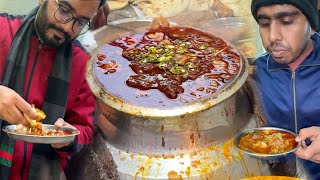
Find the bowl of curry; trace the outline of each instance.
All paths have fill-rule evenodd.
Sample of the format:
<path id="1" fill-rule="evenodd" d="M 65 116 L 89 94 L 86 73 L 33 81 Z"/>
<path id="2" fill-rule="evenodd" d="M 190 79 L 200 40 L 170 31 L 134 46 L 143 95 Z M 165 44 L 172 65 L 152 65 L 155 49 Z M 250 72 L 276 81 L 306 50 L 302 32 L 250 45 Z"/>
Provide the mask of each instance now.
<path id="1" fill-rule="evenodd" d="M 272 127 L 262 127 L 260 128 L 254 128 L 245 130 L 236 134 L 234 140 L 234 144 L 238 149 L 246 154 L 254 157 L 263 158 L 275 158 L 283 156 L 289 153 L 293 152 L 299 147 L 299 143 L 295 141 L 297 134 L 288 130 L 280 128 Z"/>

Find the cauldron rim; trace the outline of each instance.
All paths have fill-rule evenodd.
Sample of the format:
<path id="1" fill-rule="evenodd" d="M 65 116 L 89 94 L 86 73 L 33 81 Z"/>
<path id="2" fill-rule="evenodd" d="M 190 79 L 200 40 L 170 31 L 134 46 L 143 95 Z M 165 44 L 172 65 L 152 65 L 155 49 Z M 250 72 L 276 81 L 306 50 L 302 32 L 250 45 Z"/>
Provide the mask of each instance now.
<path id="1" fill-rule="evenodd" d="M 182 106 L 172 107 L 174 108 L 163 109 L 152 107 L 139 106 L 129 102 L 127 102 L 118 97 L 114 96 L 103 90 L 101 86 L 95 78 L 93 74 L 93 67 L 95 56 L 92 56 L 88 64 L 86 76 L 90 87 L 95 96 L 105 103 L 107 105 L 119 111 L 130 114 L 136 116 L 147 117 L 160 118 L 180 116 L 196 113 L 210 108 L 222 102 L 234 94 L 242 87 L 246 80 L 248 76 L 248 71 L 249 66 L 248 61 L 238 48 L 234 45 L 223 38 L 219 36 L 193 27 L 178 25 L 178 27 L 191 28 L 201 31 L 207 34 L 215 36 L 224 40 L 227 44 L 235 49 L 240 55 L 240 68 L 239 72 L 235 75 L 229 83 L 217 93 L 213 94 L 212 96 L 208 96 L 186 104 Z M 99 33 L 108 28 L 117 27 L 120 25 L 127 23 L 151 23 L 151 19 L 132 18 L 128 18 L 111 22 L 106 26 L 95 31 L 93 34 Z M 97 51 L 98 47 L 93 52 L 94 55 Z M 177 24 L 172 23 L 170 24 L 177 26 Z"/>

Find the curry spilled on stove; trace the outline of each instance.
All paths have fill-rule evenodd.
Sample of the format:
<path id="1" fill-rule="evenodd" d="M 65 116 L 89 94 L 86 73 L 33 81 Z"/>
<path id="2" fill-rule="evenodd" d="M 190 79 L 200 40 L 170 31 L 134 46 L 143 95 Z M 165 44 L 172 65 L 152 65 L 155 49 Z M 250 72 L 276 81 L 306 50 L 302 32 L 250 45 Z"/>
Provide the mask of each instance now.
<path id="1" fill-rule="evenodd" d="M 160 27 L 156 29 L 152 29 L 142 30 L 138 32 L 122 34 L 117 38 L 101 47 L 95 58 L 94 68 L 96 79 L 105 90 L 129 102 L 142 103 L 142 105 L 152 105 L 156 101 L 160 103 L 164 101 L 170 101 L 179 105 L 193 101 L 204 97 L 213 95 L 226 85 L 239 71 L 241 67 L 241 57 L 238 51 L 232 46 L 222 39 L 207 33 L 188 27 L 175 27 Z M 145 101 L 139 101 L 141 97 L 145 97 Z"/>
<path id="2" fill-rule="evenodd" d="M 254 153 L 265 154 L 276 154 L 288 152 L 296 147 L 298 143 L 295 140 L 295 136 L 292 134 L 288 132 L 276 130 L 257 130 L 244 135 L 240 139 L 239 144 L 239 148 L 248 152 Z"/>

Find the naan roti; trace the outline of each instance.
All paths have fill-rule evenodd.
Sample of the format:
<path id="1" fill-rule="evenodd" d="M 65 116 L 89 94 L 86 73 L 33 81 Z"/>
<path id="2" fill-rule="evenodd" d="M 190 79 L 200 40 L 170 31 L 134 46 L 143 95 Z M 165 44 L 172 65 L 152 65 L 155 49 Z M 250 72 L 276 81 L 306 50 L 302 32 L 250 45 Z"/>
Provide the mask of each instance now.
<path id="1" fill-rule="evenodd" d="M 237 16 L 251 16 L 251 9 L 250 11 L 251 4 L 251 0 L 130 0 L 131 4 L 138 6 L 143 12 L 145 16 L 150 17 L 157 17 L 162 16 L 166 18 L 173 17 L 187 11 L 197 11 L 206 10 L 210 11 L 212 7 L 218 4 L 222 4 L 233 11 L 232 13 L 228 12 L 222 14 L 232 15 Z"/>
<path id="2" fill-rule="evenodd" d="M 109 7 L 110 11 L 121 9 L 125 7 L 129 4 L 129 0 L 108 0 L 107 3 Z"/>
<path id="3" fill-rule="evenodd" d="M 175 16 L 183 12 L 188 8 L 189 2 L 191 0 L 131 0 L 131 1 L 133 5 L 137 5 L 143 12 L 147 17 L 157 17 L 161 16 L 166 18 Z"/>

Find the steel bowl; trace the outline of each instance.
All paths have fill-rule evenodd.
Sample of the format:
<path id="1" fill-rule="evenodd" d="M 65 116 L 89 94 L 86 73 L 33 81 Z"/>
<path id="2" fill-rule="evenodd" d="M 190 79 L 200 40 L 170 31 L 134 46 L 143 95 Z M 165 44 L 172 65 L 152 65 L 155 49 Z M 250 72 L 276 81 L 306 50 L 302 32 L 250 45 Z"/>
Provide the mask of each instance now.
<path id="1" fill-rule="evenodd" d="M 293 152 L 299 148 L 300 144 L 301 143 L 297 143 L 295 147 L 292 149 L 288 151 L 280 153 L 272 154 L 266 154 L 249 152 L 240 148 L 239 145 L 240 139 L 244 136 L 248 134 L 256 131 L 269 130 L 276 130 L 282 132 L 286 132 L 291 134 L 295 137 L 297 137 L 297 134 L 289 130 L 281 128 L 273 127 L 261 127 L 259 128 L 253 128 L 244 130 L 238 133 L 234 136 L 234 145 L 237 149 L 245 154 L 246 154 L 255 158 L 264 159 L 274 159 L 286 156 L 288 154 Z"/>
<path id="2" fill-rule="evenodd" d="M 73 133 L 71 135 L 57 136 L 45 136 L 33 135 L 19 134 L 14 131 L 16 129 L 22 126 L 20 125 L 10 125 L 9 126 L 5 126 L 2 130 L 7 133 L 10 138 L 17 140 L 19 140 L 32 143 L 51 144 L 56 143 L 64 143 L 73 141 L 76 135 L 78 135 L 81 133 L 78 131 L 74 132 L 75 130 L 70 128 L 62 127 L 59 129 L 68 131 Z M 42 128 L 50 130 L 52 129 L 56 129 L 56 126 L 47 124 L 42 124 Z"/>

